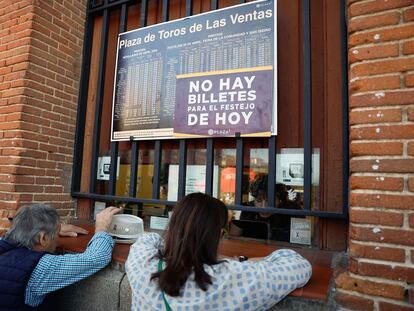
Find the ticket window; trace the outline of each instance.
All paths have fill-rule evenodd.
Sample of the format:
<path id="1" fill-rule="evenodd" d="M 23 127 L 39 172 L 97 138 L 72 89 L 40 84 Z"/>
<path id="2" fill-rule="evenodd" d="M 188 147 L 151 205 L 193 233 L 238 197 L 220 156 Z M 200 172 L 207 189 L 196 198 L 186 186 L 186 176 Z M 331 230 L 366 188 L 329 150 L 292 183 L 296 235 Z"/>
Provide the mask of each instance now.
<path id="1" fill-rule="evenodd" d="M 312 244 L 315 221 L 312 217 L 294 216 L 274 213 L 278 208 L 294 210 L 303 210 L 303 181 L 304 177 L 303 160 L 303 148 L 278 148 L 276 155 L 276 179 L 272 182 L 275 188 L 275 206 L 269 206 L 268 199 L 268 184 L 272 183 L 268 176 L 268 150 L 266 140 L 257 140 L 247 142 L 244 150 L 243 171 L 243 205 L 256 209 L 258 211 L 249 211 L 231 210 L 232 219 L 229 229 L 229 236 L 270 241 L 297 242 L 308 245 Z M 218 180 L 219 198 L 227 204 L 234 204 L 236 169 L 235 164 L 236 150 L 227 146 L 222 149 L 216 149 L 215 163 L 218 167 L 220 176 Z M 318 157 L 314 155 L 312 191 L 318 190 L 319 183 L 319 168 Z M 306 236 L 305 241 L 299 240 L 295 231 L 295 225 L 309 232 L 300 232 L 300 237 Z M 313 200 L 313 208 L 318 203 Z M 272 209 L 264 212 L 263 208 Z"/>
<path id="2" fill-rule="evenodd" d="M 179 159 L 178 141 L 165 141 L 162 145 L 160 162 L 158 203 L 144 203 L 126 204 L 127 208 L 126 213 L 130 213 L 138 216 L 142 218 L 144 222 L 144 226 L 146 230 L 165 230 L 169 220 L 170 214 L 173 208 L 173 204 L 163 204 L 164 201 L 172 202 L 177 200 L 177 179 Z M 149 142 L 139 144 L 138 163 L 136 173 L 137 179 L 136 192 L 136 198 L 142 198 L 151 199 L 153 195 L 155 150 L 154 145 Z M 117 195 L 128 197 L 128 189 L 130 182 L 130 163 L 124 166 L 122 177 L 117 180 Z"/>
<path id="3" fill-rule="evenodd" d="M 345 178 L 343 168 L 343 130 L 341 96 L 341 41 L 339 25 L 340 2 L 319 0 L 311 2 L 312 95 L 312 185 L 309 192 L 312 210 L 323 212 L 342 213 L 346 198 L 342 190 Z M 278 32 L 278 43 L 284 47 L 278 50 L 278 130 L 276 150 L 276 176 L 273 181 L 275 188 L 275 209 L 291 205 L 293 210 L 302 210 L 305 192 L 302 181 L 304 136 L 302 31 L 301 22 L 301 1 L 283 1 L 278 3 L 278 28 L 284 30 Z M 91 194 L 107 195 L 111 193 L 107 179 L 98 180 L 96 189 L 89 187 L 90 158 L 96 157 L 107 157 L 111 154 L 110 129 L 114 67 L 116 56 L 116 43 L 121 14 L 120 8 L 114 6 L 110 11 L 107 51 L 101 120 L 99 155 L 92 154 L 90 136 L 85 135 L 82 169 L 78 175 L 80 187 L 74 193 L 80 192 L 82 197 Z M 154 175 L 154 142 L 139 142 L 136 198 L 168 201 L 177 198 L 176 175 L 179 170 L 179 147 L 177 141 L 162 141 L 162 164 L 160 169 L 159 196 L 154 198 L 152 188 Z M 236 168 L 236 138 L 215 139 L 214 146 L 213 185 L 212 194 L 230 206 L 234 204 L 236 190 L 234 179 Z M 245 138 L 244 143 L 242 205 L 254 209 L 254 197 L 249 189 L 251 182 L 258 176 L 268 174 L 268 138 L 252 139 Z M 202 190 L 206 164 L 206 139 L 189 140 L 187 145 L 186 184 L 190 186 L 186 193 L 196 189 Z M 347 224 L 344 220 L 339 231 L 337 220 L 312 218 L 310 222 L 312 233 L 312 240 L 315 244 L 321 232 L 320 247 L 331 248 L 330 243 L 337 249 L 343 249 Z M 119 142 L 119 173 L 116 180 L 116 197 L 130 197 L 131 142 Z M 98 80 L 99 60 L 94 56 L 91 60 L 89 80 L 90 92 L 87 98 L 93 97 Z M 101 14 L 94 14 L 93 51 L 98 53 L 103 21 Z M 148 13 L 148 24 L 154 24 L 161 20 L 161 1 L 151 1 Z M 127 30 L 139 27 L 139 4 L 133 4 L 128 9 Z M 170 20 L 185 16 L 184 1 L 179 4 L 170 2 Z M 192 12 L 208 11 L 210 7 L 208 2 L 198 2 L 202 7 L 195 5 Z M 87 115 L 87 131 L 92 132 L 94 107 Z M 146 208 L 144 215 L 152 216 L 161 210 Z M 220 1 L 220 7 L 238 3 L 233 1 Z M 286 226 L 285 215 L 277 214 L 278 220 Z M 242 212 L 235 209 L 234 220 L 240 220 Z M 139 203 L 143 206 L 156 207 L 157 204 Z M 271 234 L 269 240 L 278 240 L 278 235 Z M 165 209 L 169 204 L 159 203 L 165 206 L 161 216 L 165 216 Z M 299 229 L 302 223 L 296 222 Z M 259 224 L 256 231 L 262 230 Z"/>
<path id="4" fill-rule="evenodd" d="M 277 208 L 296 210 L 303 210 L 303 148 L 277 148 L 276 156 L 276 179 L 272 181 L 275 188 L 275 206 L 269 206 L 267 191 L 270 181 L 268 175 L 269 160 L 268 139 L 246 139 L 243 152 L 242 205 L 256 210 L 242 211 L 233 208 L 230 213 L 232 221 L 228 229 L 228 235 L 234 238 L 264 240 L 271 242 L 291 242 L 291 235 L 295 233 L 292 226 L 292 222 L 300 227 L 307 226 L 310 236 L 308 243 L 313 242 L 316 222 L 313 217 L 295 216 L 275 213 Z M 164 141 L 162 144 L 159 183 L 159 197 L 160 203 L 145 203 L 126 204 L 125 213 L 130 213 L 143 218 L 146 229 L 165 230 L 175 203 L 162 204 L 161 201 L 174 202 L 178 199 L 179 147 L 178 141 Z M 237 154 L 235 138 L 216 139 L 214 147 L 213 184 L 212 194 L 229 206 L 235 205 L 236 187 L 236 158 Z M 193 140 L 187 142 L 186 188 L 184 193 L 205 192 L 206 164 L 206 140 Z M 149 142 L 139 144 L 137 175 L 136 197 L 151 199 L 153 190 L 154 172 L 154 144 Z M 116 195 L 128 198 L 130 189 L 131 158 L 130 149 L 119 151 L 120 159 L 116 187 Z M 318 209 L 319 169 L 319 154 L 315 148 L 312 165 L 312 208 Z M 273 209 L 263 212 L 263 208 Z"/>

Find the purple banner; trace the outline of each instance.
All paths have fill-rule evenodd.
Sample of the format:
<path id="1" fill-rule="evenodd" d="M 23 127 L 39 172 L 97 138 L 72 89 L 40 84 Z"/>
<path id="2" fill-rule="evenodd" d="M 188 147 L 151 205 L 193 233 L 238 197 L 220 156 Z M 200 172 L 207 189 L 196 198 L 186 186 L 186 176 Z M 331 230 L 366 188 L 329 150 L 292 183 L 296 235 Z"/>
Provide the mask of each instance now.
<path id="1" fill-rule="evenodd" d="M 202 136 L 217 137 L 234 136 L 238 133 L 243 136 L 270 136 L 272 123 L 273 89 L 273 70 L 272 66 L 261 67 L 215 72 L 209 72 L 201 74 L 189 74 L 177 76 L 176 89 L 176 101 L 174 123 L 174 136 Z"/>

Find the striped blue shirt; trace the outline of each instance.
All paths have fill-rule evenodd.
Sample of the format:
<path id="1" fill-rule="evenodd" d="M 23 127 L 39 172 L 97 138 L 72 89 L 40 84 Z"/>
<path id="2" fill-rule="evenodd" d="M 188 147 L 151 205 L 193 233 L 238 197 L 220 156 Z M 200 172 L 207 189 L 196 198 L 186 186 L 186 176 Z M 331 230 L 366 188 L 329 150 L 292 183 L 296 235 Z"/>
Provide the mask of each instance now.
<path id="1" fill-rule="evenodd" d="M 114 245 L 114 241 L 108 233 L 104 232 L 96 232 L 88 244 L 87 249 L 82 254 L 75 254 L 55 255 L 47 254 L 42 257 L 33 271 L 27 285 L 25 295 L 25 304 L 34 307 L 40 305 L 48 293 L 55 291 L 79 281 L 95 273 L 110 263 L 112 256 L 112 250 Z"/>

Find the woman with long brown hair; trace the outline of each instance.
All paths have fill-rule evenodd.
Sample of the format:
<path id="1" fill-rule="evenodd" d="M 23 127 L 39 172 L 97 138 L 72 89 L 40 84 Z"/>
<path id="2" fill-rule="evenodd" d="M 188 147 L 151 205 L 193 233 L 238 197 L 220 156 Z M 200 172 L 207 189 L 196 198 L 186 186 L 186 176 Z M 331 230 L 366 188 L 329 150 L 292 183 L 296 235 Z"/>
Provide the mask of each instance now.
<path id="1" fill-rule="evenodd" d="M 218 246 L 225 227 L 228 215 L 226 206 L 219 200 L 203 193 L 194 193 L 188 195 L 176 206 L 168 228 L 165 243 L 157 233 L 147 233 L 142 235 L 131 248 L 125 267 L 132 291 L 132 310 L 266 310 L 296 288 L 305 285 L 311 274 L 311 267 L 308 261 L 292 250 L 279 250 L 256 262 L 250 261 L 241 262 L 229 259 L 223 260 L 218 259 Z"/>

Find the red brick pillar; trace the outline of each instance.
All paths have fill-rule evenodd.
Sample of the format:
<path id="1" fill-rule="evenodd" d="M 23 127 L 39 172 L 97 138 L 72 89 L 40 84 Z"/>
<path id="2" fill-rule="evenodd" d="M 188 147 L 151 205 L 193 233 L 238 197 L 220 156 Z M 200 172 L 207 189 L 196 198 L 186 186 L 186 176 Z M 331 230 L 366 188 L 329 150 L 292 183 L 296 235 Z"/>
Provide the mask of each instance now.
<path id="1" fill-rule="evenodd" d="M 336 281 L 337 289 L 336 300 L 344 307 L 355 310 L 414 310 L 414 294 L 414 186 L 414 6 L 414 0 L 355 0 L 348 3 L 349 34 L 348 39 L 349 48 L 350 150 L 351 154 L 349 264 L 348 271 L 337 276 Z"/>
<path id="2" fill-rule="evenodd" d="M 74 202 L 70 195 L 70 186 L 75 128 L 86 6 L 86 0 L 38 1 L 22 0 L 2 0 L 0 4 L 0 231 L 8 226 L 7 218 L 13 216 L 19 205 L 34 202 L 47 202 L 57 207 L 61 215 L 68 216 L 74 212 Z"/>

